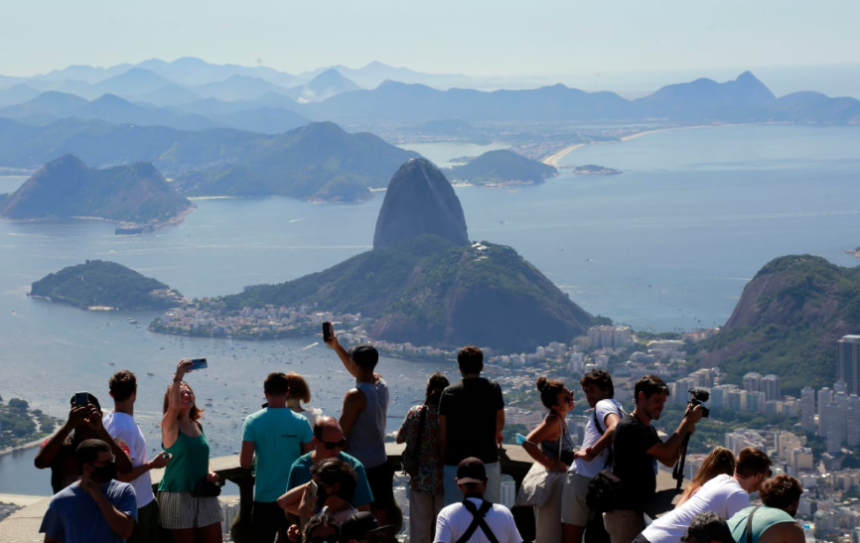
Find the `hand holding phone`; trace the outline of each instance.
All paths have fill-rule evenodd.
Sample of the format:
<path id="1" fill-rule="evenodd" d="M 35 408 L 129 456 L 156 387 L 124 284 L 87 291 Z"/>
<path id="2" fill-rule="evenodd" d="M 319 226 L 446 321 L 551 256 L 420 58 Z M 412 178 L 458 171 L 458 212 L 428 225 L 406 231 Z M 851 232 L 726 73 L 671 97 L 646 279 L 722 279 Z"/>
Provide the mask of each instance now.
<path id="1" fill-rule="evenodd" d="M 191 364 L 187 370 L 191 371 L 208 368 L 207 358 L 198 358 L 196 359 L 191 359 Z"/>
<path id="2" fill-rule="evenodd" d="M 74 397 L 74 406 L 86 406 L 89 402 L 89 392 L 77 392 Z"/>
<path id="3" fill-rule="evenodd" d="M 333 328 L 331 322 L 323 322 L 322 325 L 323 340 L 327 343 L 330 341 L 333 335 Z"/>

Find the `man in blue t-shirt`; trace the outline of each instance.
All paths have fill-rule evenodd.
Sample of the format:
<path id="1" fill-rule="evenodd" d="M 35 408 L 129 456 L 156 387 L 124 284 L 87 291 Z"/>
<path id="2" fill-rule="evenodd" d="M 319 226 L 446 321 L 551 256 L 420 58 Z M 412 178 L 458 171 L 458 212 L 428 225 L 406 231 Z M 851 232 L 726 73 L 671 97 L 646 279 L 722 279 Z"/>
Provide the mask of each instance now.
<path id="1" fill-rule="evenodd" d="M 40 527 L 40 532 L 45 534 L 45 543 L 60 543 L 123 542 L 132 535 L 137 519 L 137 502 L 132 485 L 115 480 L 117 471 L 110 445 L 100 439 L 87 439 L 78 446 L 75 453 L 81 475 L 80 479 L 57 493 L 52 499 Z"/>
<path id="2" fill-rule="evenodd" d="M 297 458 L 312 449 L 312 430 L 306 418 L 287 408 L 286 403 L 289 392 L 288 380 L 284 373 L 276 372 L 268 375 L 264 383 L 264 391 L 268 404 L 263 409 L 248 416 L 244 424 L 240 463 L 243 468 L 250 468 L 256 452 L 256 472 L 255 495 L 251 518 L 253 541 L 272 541 L 276 534 L 285 541 L 287 525 L 286 518 L 276 501 L 286 491 L 290 467 Z"/>
<path id="3" fill-rule="evenodd" d="M 357 481 L 355 493 L 351 502 L 353 506 L 362 511 L 370 511 L 370 505 L 373 501 L 374 497 L 367 478 L 365 468 L 359 460 L 343 451 L 346 441 L 338 421 L 332 417 L 325 416 L 317 418 L 313 431 L 313 451 L 302 456 L 293 463 L 289 473 L 288 490 L 309 482 L 312 478 L 310 468 L 329 458 L 336 458 L 350 465 L 355 472 Z"/>

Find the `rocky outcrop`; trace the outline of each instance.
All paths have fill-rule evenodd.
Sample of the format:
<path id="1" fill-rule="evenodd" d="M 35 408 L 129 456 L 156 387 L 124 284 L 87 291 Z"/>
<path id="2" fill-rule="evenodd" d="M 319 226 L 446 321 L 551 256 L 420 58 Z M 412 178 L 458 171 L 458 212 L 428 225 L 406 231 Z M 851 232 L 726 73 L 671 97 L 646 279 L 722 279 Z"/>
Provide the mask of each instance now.
<path id="1" fill-rule="evenodd" d="M 807 385 L 816 386 L 832 385 L 836 377 L 836 341 L 844 335 L 860 333 L 860 269 L 837 266 L 820 257 L 808 255 L 779 257 L 765 265 L 747 285 L 731 316 L 719 334 L 699 344 L 697 359 L 703 366 L 718 366 L 728 373 L 732 382 L 739 382 L 745 372 L 774 373 L 781 377 L 783 390 L 792 393 Z"/>
<path id="2" fill-rule="evenodd" d="M 451 185 L 441 171 L 425 158 L 407 160 L 394 175 L 390 183 L 377 221 L 374 239 L 374 248 L 380 248 L 422 234 L 431 234 L 440 236 L 458 245 L 468 245 L 467 228 L 461 204 Z"/>

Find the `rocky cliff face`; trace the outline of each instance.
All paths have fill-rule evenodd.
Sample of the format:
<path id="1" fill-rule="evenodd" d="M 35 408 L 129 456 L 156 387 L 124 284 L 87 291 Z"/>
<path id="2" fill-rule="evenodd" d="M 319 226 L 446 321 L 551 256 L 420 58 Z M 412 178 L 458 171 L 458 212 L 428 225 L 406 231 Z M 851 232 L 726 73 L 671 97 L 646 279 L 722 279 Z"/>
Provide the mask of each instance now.
<path id="1" fill-rule="evenodd" d="M 739 382 L 745 372 L 774 373 L 781 377 L 784 391 L 792 393 L 807 385 L 817 386 L 832 385 L 836 377 L 836 341 L 843 335 L 860 333 L 860 269 L 839 267 L 822 258 L 809 255 L 779 257 L 765 265 L 747 285 L 733 313 L 720 333 L 699 345 L 698 359 L 704 366 L 718 366 L 729 374 L 732 382 Z"/>
<path id="2" fill-rule="evenodd" d="M 391 180 L 377 221 L 374 239 L 374 248 L 380 248 L 422 234 L 433 234 L 447 239 L 458 245 L 468 245 L 467 228 L 461 204 L 452 187 L 445 177 L 435 166 L 425 159 L 410 159 L 400 167 Z"/>

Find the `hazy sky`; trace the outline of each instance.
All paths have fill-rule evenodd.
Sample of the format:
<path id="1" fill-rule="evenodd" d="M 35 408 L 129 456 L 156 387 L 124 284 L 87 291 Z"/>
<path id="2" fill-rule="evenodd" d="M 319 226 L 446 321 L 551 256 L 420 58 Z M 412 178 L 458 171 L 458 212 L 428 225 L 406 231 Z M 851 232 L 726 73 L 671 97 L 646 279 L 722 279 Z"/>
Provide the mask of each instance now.
<path id="1" fill-rule="evenodd" d="M 0 74 L 28 76 L 73 64 L 110 65 L 156 57 L 168 60 L 192 55 L 214 63 L 263 64 L 292 73 L 337 63 L 357 67 L 374 60 L 422 71 L 510 77 L 575 73 L 613 73 L 637 71 L 703 71 L 752 67 L 860 63 L 859 3 L 855 0 L 723 0 L 716 2 L 689 0 L 436 0 L 430 3 L 405 0 L 205 0 L 33 0 L 7 1 L 0 12 Z"/>

